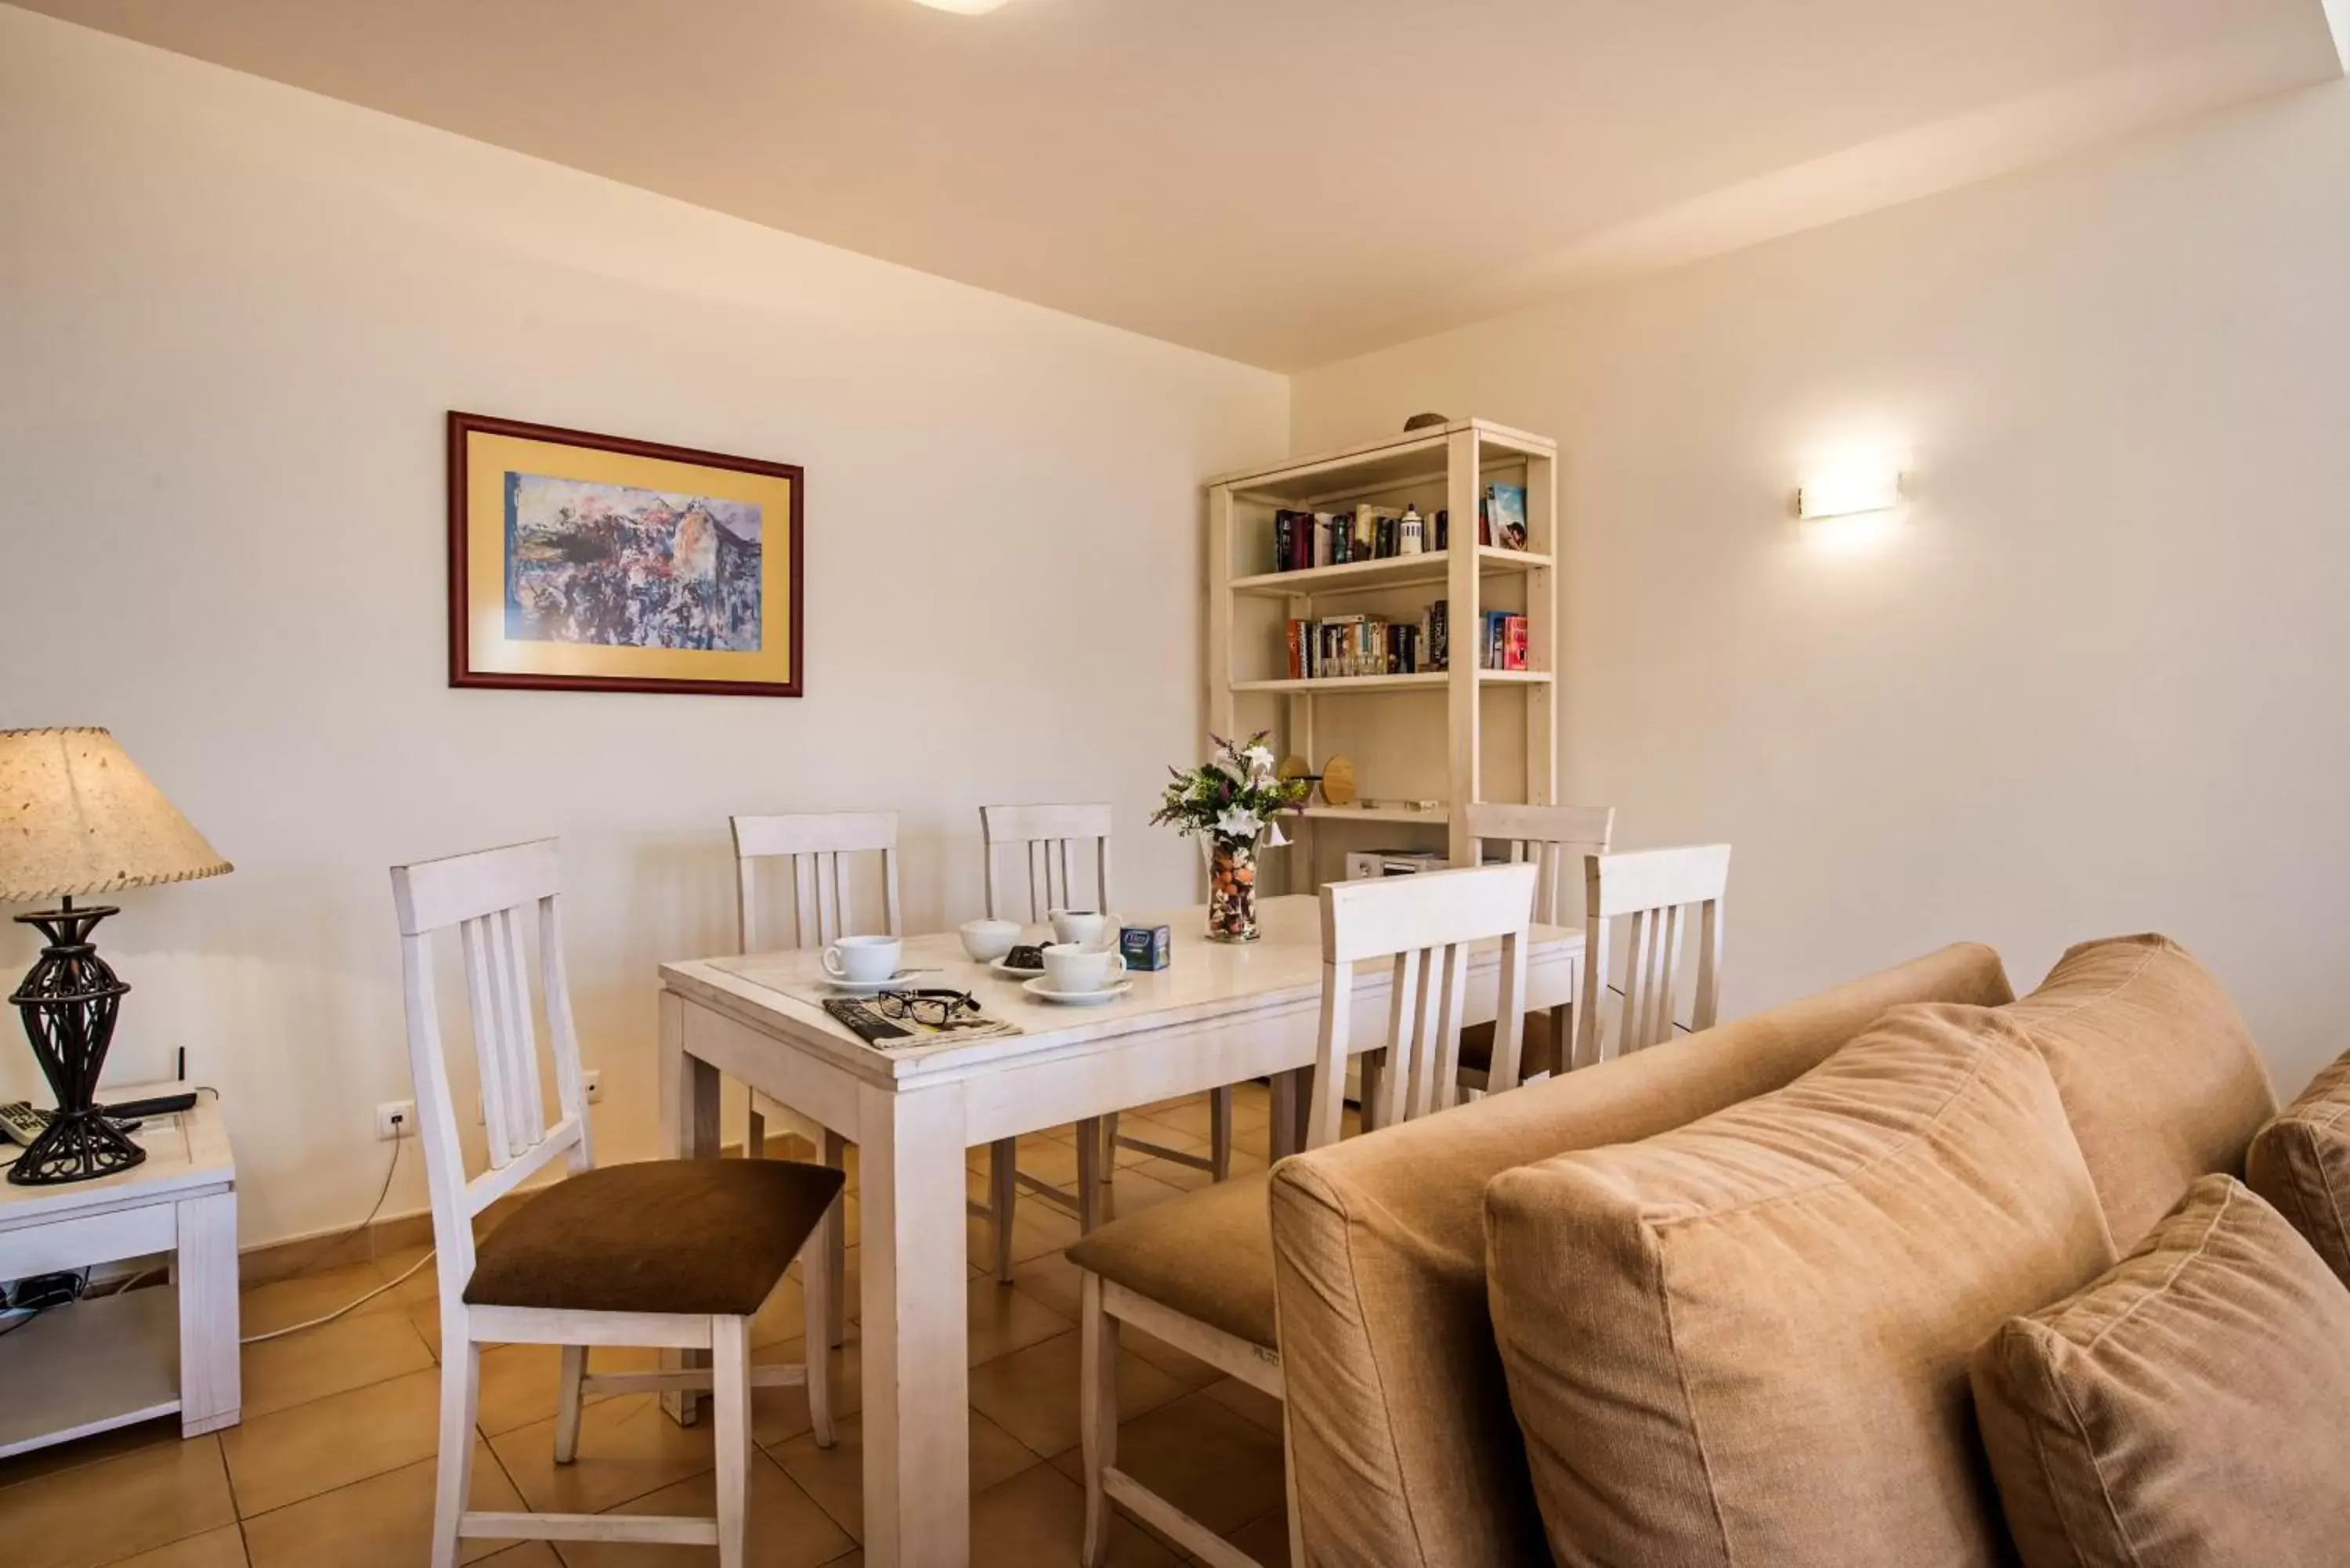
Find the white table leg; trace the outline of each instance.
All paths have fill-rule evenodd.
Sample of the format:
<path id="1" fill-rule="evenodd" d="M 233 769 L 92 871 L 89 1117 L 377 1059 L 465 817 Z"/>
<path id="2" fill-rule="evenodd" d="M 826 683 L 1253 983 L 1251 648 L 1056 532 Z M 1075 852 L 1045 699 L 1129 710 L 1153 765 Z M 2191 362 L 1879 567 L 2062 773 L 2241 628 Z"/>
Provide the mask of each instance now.
<path id="1" fill-rule="evenodd" d="M 962 1568 L 970 1554 L 964 1156 L 966 1111 L 961 1084 L 893 1093 L 869 1085 L 859 1089 L 860 1200 L 866 1561 L 869 1568 Z"/>
<path id="2" fill-rule="evenodd" d="M 241 1410 L 236 1202 L 233 1190 L 184 1200 L 177 1204 L 176 1282 L 178 1293 L 181 1411 L 183 1437 L 191 1438 L 237 1424 Z"/>
<path id="3" fill-rule="evenodd" d="M 683 1047 L 685 1002 L 665 990 L 659 999 L 660 1023 L 658 1080 L 664 1154 L 671 1158 L 706 1158 L 718 1157 L 721 1075 L 713 1065 L 689 1055 Z M 699 1392 L 672 1390 L 661 1394 L 663 1408 L 681 1425 L 694 1425 L 710 1396 Z M 663 1351 L 663 1368 L 702 1367 L 711 1365 L 708 1351 Z"/>

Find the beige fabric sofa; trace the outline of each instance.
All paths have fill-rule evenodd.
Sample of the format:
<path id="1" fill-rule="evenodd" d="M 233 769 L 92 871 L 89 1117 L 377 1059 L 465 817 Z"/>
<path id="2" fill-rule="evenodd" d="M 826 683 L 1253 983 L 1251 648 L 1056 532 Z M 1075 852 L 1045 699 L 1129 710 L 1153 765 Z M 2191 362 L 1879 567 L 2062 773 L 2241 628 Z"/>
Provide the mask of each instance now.
<path id="1" fill-rule="evenodd" d="M 1899 1003 L 1939 1001 L 2007 1007 L 2048 1060 L 2119 1248 L 2129 1248 L 2199 1175 L 2241 1168 L 2244 1147 L 2275 1106 L 2251 1040 L 2216 985 L 2175 943 L 2147 936 L 2075 948 L 2033 996 L 2017 1004 L 1997 954 L 1981 945 L 1958 945 L 1805 999 L 1631 1056 L 1282 1162 L 1269 1181 L 1278 1316 L 1298 1514 L 1310 1564 L 1445 1568 L 1548 1562 L 1548 1552 L 1488 1313 L 1482 1207 L 1485 1184 L 1499 1172 L 1574 1150 L 1647 1138 L 1794 1081 Z"/>

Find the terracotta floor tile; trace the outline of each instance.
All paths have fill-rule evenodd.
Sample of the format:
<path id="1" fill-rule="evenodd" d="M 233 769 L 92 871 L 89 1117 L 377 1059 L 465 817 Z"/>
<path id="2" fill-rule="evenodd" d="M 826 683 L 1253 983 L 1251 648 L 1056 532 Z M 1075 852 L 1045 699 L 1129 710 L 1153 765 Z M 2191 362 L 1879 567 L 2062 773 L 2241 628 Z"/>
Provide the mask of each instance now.
<path id="1" fill-rule="evenodd" d="M 244 1421 L 219 1435 L 240 1511 L 250 1517 L 432 1456 L 436 1450 L 440 1373 L 432 1368 Z"/>
<path id="2" fill-rule="evenodd" d="M 1288 1520 L 1285 1503 L 1284 1507 L 1271 1511 L 1228 1533 L 1227 1538 L 1234 1546 L 1267 1568 L 1288 1568 L 1290 1562 Z"/>
<path id="3" fill-rule="evenodd" d="M 1016 1289 L 1074 1324 L 1081 1312 L 1080 1271 L 1058 1251 L 1016 1263 L 1014 1270 L 1014 1284 Z"/>
<path id="4" fill-rule="evenodd" d="M 435 1499 L 437 1458 L 429 1458 L 274 1511 L 246 1516 L 244 1529 L 253 1568 L 297 1568 L 330 1564 L 335 1568 L 411 1568 L 427 1561 Z M 485 1443 L 476 1441 L 468 1504 L 473 1510 L 515 1511 L 525 1505 Z M 504 1552 L 508 1543 L 484 1540 L 462 1541 L 460 1560 L 471 1563 Z"/>
<path id="5" fill-rule="evenodd" d="M 1254 1387 L 1230 1377 L 1222 1377 L 1205 1391 L 1218 1402 L 1279 1438 L 1284 1428 L 1284 1413 L 1282 1401 Z"/>
<path id="6" fill-rule="evenodd" d="M 816 1568 L 855 1546 L 850 1538 L 767 1456 L 753 1452 L 746 1556 L 763 1568 Z M 567 1568 L 702 1568 L 715 1558 L 711 1548 L 566 1542 L 557 1549 Z M 709 1471 L 634 1500 L 613 1513 L 711 1516 L 715 1510 L 715 1476 Z"/>
<path id="7" fill-rule="evenodd" d="M 998 1285 L 991 1276 L 973 1279 L 967 1282 L 970 1364 L 976 1365 L 1065 1333 L 1075 1326 L 1074 1320 L 1064 1316 L 1012 1286 Z"/>
<path id="8" fill-rule="evenodd" d="M 1117 1466 L 1213 1531 L 1227 1532 L 1285 1503 L 1281 1439 L 1231 1410 L 1203 1391 L 1184 1397 L 1119 1424 Z M 1082 1456 L 1073 1449 L 1055 1458 L 1055 1467 L 1082 1485 Z"/>
<path id="9" fill-rule="evenodd" d="M 785 1471 L 855 1540 L 862 1540 L 863 1475 L 862 1416 L 837 1423 L 835 1446 L 829 1449 L 817 1449 L 811 1436 L 804 1433 L 770 1452 Z M 972 1411 L 970 1417 L 971 1486 L 975 1493 L 1043 1461 L 997 1425 Z"/>
<path id="10" fill-rule="evenodd" d="M 242 1532 L 233 1523 L 120 1561 L 110 1568 L 246 1568 L 248 1561 Z"/>
<path id="11" fill-rule="evenodd" d="M 321 1272 L 286 1279 L 243 1292 L 240 1298 L 241 1334 L 251 1334 L 291 1325 L 321 1315 L 346 1305 L 387 1282 L 372 1262 L 355 1262 Z M 380 1296 L 356 1310 L 353 1315 L 383 1313 L 400 1314 L 407 1304 L 396 1293 Z"/>
<path id="12" fill-rule="evenodd" d="M 243 1348 L 243 1416 L 248 1420 L 296 1405 L 433 1366 L 433 1353 L 400 1313 L 359 1314 L 318 1327 Z"/>
<path id="13" fill-rule="evenodd" d="M 1211 1173 L 1175 1162 L 1154 1157 L 1141 1160 L 1132 1168 L 1146 1176 L 1184 1190 L 1195 1190 L 1212 1184 Z M 1258 1147 L 1252 1148 L 1246 1140 L 1237 1140 L 1231 1160 L 1231 1173 L 1235 1176 L 1250 1174 L 1266 1169 L 1260 1139 Z"/>
<path id="14" fill-rule="evenodd" d="M 1039 1465 L 972 1497 L 972 1562 L 975 1564 L 1075 1564 L 1082 1545 L 1084 1501 L 1083 1490 L 1050 1466 Z M 1113 1526 L 1108 1561 L 1116 1568 L 1164 1568 L 1181 1560 L 1122 1515 Z"/>
<path id="15" fill-rule="evenodd" d="M 976 1366 L 971 1371 L 971 1405 L 1034 1452 L 1051 1457 L 1078 1443 L 1079 1351 L 1076 1334 L 1072 1332 Z M 1118 1380 L 1121 1415 L 1131 1417 L 1186 1393 L 1184 1386 L 1130 1352 L 1121 1352 Z"/>
<path id="16" fill-rule="evenodd" d="M 806 1391 L 802 1386 L 786 1386 L 754 1389 L 752 1412 L 754 1440 L 764 1446 L 779 1445 L 810 1429 Z M 847 1343 L 831 1353 L 829 1395 L 835 1422 L 861 1409 L 861 1352 L 855 1327 L 851 1325 Z M 804 1354 L 803 1341 L 787 1341 L 756 1353 L 754 1361 L 788 1363 L 800 1360 Z"/>
<path id="17" fill-rule="evenodd" d="M 1205 1388 L 1226 1377 L 1221 1369 L 1129 1324 L 1121 1326 L 1121 1346 L 1180 1385 L 1187 1392 Z"/>
<path id="18" fill-rule="evenodd" d="M 489 1557 L 481 1560 L 482 1568 L 564 1568 L 553 1545 L 545 1542 L 529 1542 L 508 1545 Z"/>
<path id="19" fill-rule="evenodd" d="M 621 1395 L 584 1410 L 577 1461 L 558 1467 L 553 1459 L 554 1422 L 551 1417 L 490 1438 L 498 1459 L 533 1511 L 602 1511 L 706 1470 L 713 1462 L 710 1424 L 681 1428 L 660 1408 L 657 1395 Z"/>
<path id="20" fill-rule="evenodd" d="M 121 1456 L 25 1480 L 0 1491 L 0 1555 L 11 1568 L 95 1568 L 234 1522 L 235 1511 L 217 1438 L 209 1436 L 192 1440 L 145 1447 Z"/>
<path id="21" fill-rule="evenodd" d="M 509 1345 L 486 1347 L 482 1354 L 476 1425 L 483 1434 L 494 1437 L 533 1422 L 551 1417 L 556 1411 L 560 1391 L 561 1348 L 555 1345 Z M 660 1352 L 650 1348 L 598 1346 L 590 1350 L 588 1365 L 592 1373 L 658 1371 Z M 614 1396 L 590 1393 L 586 1399 L 591 1404 Z"/>

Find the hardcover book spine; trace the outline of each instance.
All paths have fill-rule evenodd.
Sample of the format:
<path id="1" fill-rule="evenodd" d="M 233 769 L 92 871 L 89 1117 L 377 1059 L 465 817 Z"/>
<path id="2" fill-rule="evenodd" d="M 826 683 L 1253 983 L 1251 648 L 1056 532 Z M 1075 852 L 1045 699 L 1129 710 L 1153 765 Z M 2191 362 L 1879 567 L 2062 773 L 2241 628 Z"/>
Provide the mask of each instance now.
<path id="1" fill-rule="evenodd" d="M 1527 670 L 1527 641 L 1528 634 L 1526 618 L 1521 615 L 1509 615 L 1505 619 L 1504 669 L 1517 670 Z"/>
<path id="2" fill-rule="evenodd" d="M 1305 678 L 1304 647 L 1305 624 L 1303 620 L 1293 618 L 1286 621 L 1286 678 L 1295 680 Z"/>

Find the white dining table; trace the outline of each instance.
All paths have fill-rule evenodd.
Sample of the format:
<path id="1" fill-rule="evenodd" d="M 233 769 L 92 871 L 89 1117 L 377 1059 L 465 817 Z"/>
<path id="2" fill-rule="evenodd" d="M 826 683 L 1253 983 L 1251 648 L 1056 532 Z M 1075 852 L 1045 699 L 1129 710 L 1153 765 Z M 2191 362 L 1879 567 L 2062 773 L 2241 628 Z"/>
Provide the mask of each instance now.
<path id="1" fill-rule="evenodd" d="M 867 1045 L 820 1007 L 827 992 L 816 951 L 800 950 L 663 963 L 660 1002 L 662 1117 L 671 1157 L 715 1158 L 721 1078 L 733 1076 L 858 1147 L 865 1558 L 870 1568 L 953 1568 L 970 1562 L 965 1153 L 969 1147 L 1260 1077 L 1275 1085 L 1269 1158 L 1295 1151 L 1302 1125 L 1305 1079 L 1315 1057 L 1323 975 L 1319 898 L 1297 894 L 1262 901 L 1262 940 L 1246 945 L 1208 941 L 1202 907 L 1126 919 L 1127 925 L 1168 924 L 1174 939 L 1167 969 L 1132 974 L 1133 987 L 1111 1003 L 1077 1007 L 1042 1002 L 965 956 L 953 932 L 907 938 L 901 964 L 929 970 L 917 983 L 971 991 L 988 1011 L 1022 1027 L 1016 1037 L 891 1051 Z M 1536 925 L 1526 948 L 1528 1010 L 1565 1006 L 1575 998 L 1584 940 L 1580 931 Z M 1387 1017 L 1388 974 L 1381 965 L 1358 971 L 1352 1012 L 1364 1049 L 1375 1047 Z M 1493 1017 L 1500 952 L 1496 943 L 1471 955 L 1466 1020 Z"/>

